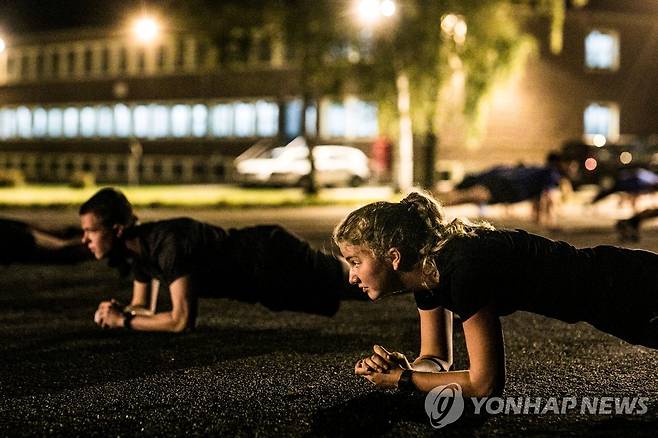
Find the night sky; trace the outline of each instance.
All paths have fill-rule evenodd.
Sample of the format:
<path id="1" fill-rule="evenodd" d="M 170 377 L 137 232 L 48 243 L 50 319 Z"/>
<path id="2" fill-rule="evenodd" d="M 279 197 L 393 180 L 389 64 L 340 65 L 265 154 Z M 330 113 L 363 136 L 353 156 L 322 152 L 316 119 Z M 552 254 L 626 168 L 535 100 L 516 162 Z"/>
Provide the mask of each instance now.
<path id="1" fill-rule="evenodd" d="M 138 11 L 144 9 L 165 11 L 168 6 L 179 4 L 186 0 L 0 0 L 0 34 L 15 34 L 84 27 L 113 26 L 121 22 Z M 618 12 L 627 11 L 634 11 L 644 13 L 658 13 L 658 0 L 589 0 L 588 8 L 597 9 L 605 9 Z M 202 0 L 211 3 L 229 1 L 227 0 Z M 248 3 L 252 0 L 243 0 L 235 3 Z"/>
<path id="2" fill-rule="evenodd" d="M 128 16 L 144 7 L 166 3 L 166 1 L 128 0 L 0 0 L 0 33 L 16 34 L 82 27 L 111 26 L 122 21 Z"/>

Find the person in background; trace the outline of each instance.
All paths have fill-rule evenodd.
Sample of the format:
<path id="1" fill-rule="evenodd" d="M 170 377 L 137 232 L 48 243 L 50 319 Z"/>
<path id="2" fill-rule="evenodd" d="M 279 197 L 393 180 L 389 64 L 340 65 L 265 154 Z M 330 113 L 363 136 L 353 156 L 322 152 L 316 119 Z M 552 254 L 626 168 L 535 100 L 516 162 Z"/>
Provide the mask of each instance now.
<path id="1" fill-rule="evenodd" d="M 72 228 L 59 231 L 48 230 L 34 226 L 22 221 L 4 218 L 0 218 L 0 240 L 3 245 L 3 250 L 0 254 L 0 264 L 7 265 L 15 263 L 22 264 L 73 264 L 93 259 L 80 240 L 81 230 Z"/>
<path id="2" fill-rule="evenodd" d="M 658 217 L 658 208 L 652 208 L 650 209 L 646 209 L 639 212 L 627 219 L 623 219 L 616 222 L 615 227 L 621 241 L 624 242 L 638 242 L 640 239 L 640 229 L 643 222 Z"/>
<path id="3" fill-rule="evenodd" d="M 611 187 L 605 188 L 601 188 L 592 200 L 592 205 L 613 194 L 617 194 L 624 195 L 628 200 L 635 212 L 638 213 L 637 201 L 641 195 L 653 193 L 658 189 L 658 175 L 646 169 L 639 168 L 637 169 L 629 169 L 621 171 L 615 179 Z"/>
<path id="4" fill-rule="evenodd" d="M 540 225 L 553 229 L 557 224 L 557 212 L 561 199 L 561 185 L 568 181 L 566 167 L 558 153 L 550 153 L 544 166 L 497 166 L 482 172 L 468 175 L 452 191 L 434 194 L 445 206 L 473 203 L 480 205 L 511 204 L 530 200 L 533 204 L 534 219 Z"/>

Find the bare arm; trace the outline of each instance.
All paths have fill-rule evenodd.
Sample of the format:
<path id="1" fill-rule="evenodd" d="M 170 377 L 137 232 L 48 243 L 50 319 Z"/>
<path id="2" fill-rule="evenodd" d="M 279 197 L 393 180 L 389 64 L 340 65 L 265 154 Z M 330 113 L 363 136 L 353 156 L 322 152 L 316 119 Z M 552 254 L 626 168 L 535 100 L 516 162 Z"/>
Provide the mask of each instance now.
<path id="1" fill-rule="evenodd" d="M 414 362 L 415 365 L 428 358 L 434 359 L 438 359 L 444 369 L 449 370 L 453 363 L 453 344 L 452 340 L 453 334 L 452 330 L 453 320 L 452 312 L 446 309 L 441 307 L 431 310 L 424 310 L 418 309 L 420 324 L 420 337 L 421 343 L 419 356 Z"/>
<path id="2" fill-rule="evenodd" d="M 196 313 L 196 299 L 190 288 L 190 281 L 188 276 L 183 276 L 172 282 L 169 288 L 171 297 L 172 306 L 172 310 L 168 312 L 162 312 L 151 315 L 138 315 L 134 316 L 131 322 L 131 328 L 135 330 L 149 331 L 181 332 L 185 329 L 194 325 Z M 98 310 L 103 312 L 101 315 L 101 326 L 112 328 L 124 327 L 124 315 L 117 309 L 110 306 Z M 135 282 L 134 289 L 138 294 L 144 294 L 145 299 L 148 286 L 147 284 Z"/>
<path id="3" fill-rule="evenodd" d="M 464 332 L 470 365 L 468 370 L 449 372 L 437 374 L 423 373 L 413 373 L 412 382 L 421 391 L 428 392 L 437 386 L 452 383 L 459 383 L 465 396 L 487 396 L 501 392 L 504 387 L 505 373 L 503 337 L 499 319 L 490 305 L 479 311 L 463 323 Z"/>
<path id="4" fill-rule="evenodd" d="M 131 301 L 129 306 L 133 308 L 147 308 L 147 303 L 149 291 L 149 284 L 135 281 L 133 283 L 133 293 Z"/>
<path id="5" fill-rule="evenodd" d="M 168 312 L 162 312 L 151 315 L 138 315 L 133 318 L 131 322 L 131 326 L 133 330 L 154 331 L 183 332 L 191 323 L 191 317 L 194 313 L 193 308 L 193 300 L 188 276 L 184 276 L 172 282 L 169 288 L 171 297 L 172 306 L 172 310 Z"/>
<path id="6" fill-rule="evenodd" d="M 502 392 L 505 379 L 504 352 L 503 337 L 500 322 L 491 305 L 479 311 L 463 323 L 464 330 L 470 365 L 468 370 L 454 371 L 438 373 L 412 372 L 411 381 L 416 388 L 427 393 L 437 386 L 458 383 L 461 387 L 464 396 L 469 397 L 473 396 L 477 397 L 488 396 Z M 398 368 L 385 372 L 374 372 L 368 366 L 361 363 L 355 369 L 356 373 L 362 375 L 375 384 L 384 388 L 396 388 L 402 369 Z"/>

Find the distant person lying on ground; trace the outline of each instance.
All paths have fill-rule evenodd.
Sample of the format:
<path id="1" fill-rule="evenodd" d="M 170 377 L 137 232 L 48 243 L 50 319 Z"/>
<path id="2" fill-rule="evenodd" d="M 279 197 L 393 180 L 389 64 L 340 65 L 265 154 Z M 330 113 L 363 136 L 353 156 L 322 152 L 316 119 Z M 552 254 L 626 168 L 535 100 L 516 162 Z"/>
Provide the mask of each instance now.
<path id="1" fill-rule="evenodd" d="M 445 206 L 473 203 L 481 205 L 504 204 L 511 204 L 526 201 L 532 201 L 535 220 L 541 225 L 552 227 L 556 225 L 556 210 L 560 200 L 560 186 L 566 174 L 564 166 L 559 155 L 551 152 L 548 157 L 546 166 L 498 166 L 483 172 L 466 176 L 462 182 L 457 185 L 453 191 L 436 195 Z"/>
<path id="2" fill-rule="evenodd" d="M 0 264 L 8 265 L 13 263 L 26 264 L 72 264 L 92 259 L 91 255 L 80 242 L 81 230 L 71 228 L 57 232 L 38 228 L 21 221 L 0 218 L 0 240 L 4 249 L 0 253 Z"/>
<path id="3" fill-rule="evenodd" d="M 360 298 L 361 294 L 349 287 L 347 280 L 347 266 L 338 258 L 313 249 L 306 243 L 279 226 L 269 225 L 227 230 L 187 218 L 181 218 L 138 224 L 131 205 L 123 193 L 111 188 L 103 188 L 82 205 L 79 211 L 83 233 L 83 242 L 97 259 L 109 259 L 110 265 L 132 272 L 134 281 L 132 300 L 127 308 L 112 300 L 100 303 L 95 319 L 98 324 L 107 328 L 126 328 L 135 330 L 180 332 L 195 325 L 198 298 L 211 298 L 224 297 L 252 303 L 258 302 L 272 310 L 289 310 L 331 316 L 338 310 L 340 299 L 349 297 L 350 293 Z M 171 296 L 172 307 L 170 311 L 149 314 L 147 307 L 149 286 L 154 279 L 167 286 Z"/>
<path id="4" fill-rule="evenodd" d="M 519 230 L 497 230 L 485 223 L 473 224 L 459 220 L 447 221 L 434 199 L 412 192 L 399 203 L 376 202 L 351 212 L 334 230 L 334 240 L 351 267 L 349 278 L 351 283 L 357 285 L 373 300 L 400 293 L 414 293 L 420 319 L 420 356 L 411 364 L 403 356 L 376 345 L 373 354 L 356 362 L 355 372 L 382 388 L 416 389 L 427 392 L 440 385 L 459 384 L 465 396 L 488 396 L 502 392 L 505 382 L 505 360 L 503 336 L 500 317 L 519 311 L 531 312 L 571 323 L 582 321 L 630 343 L 658 349 L 658 253 L 607 246 L 578 249 L 567 243 L 548 239 Z M 469 362 L 468 370 L 449 371 L 452 367 L 452 311 L 461 318 Z M 436 363 L 434 370 L 426 365 L 429 359 Z M 407 329 L 391 327 L 402 332 Z"/>
<path id="5" fill-rule="evenodd" d="M 616 177 L 613 185 L 608 188 L 602 188 L 593 199 L 591 203 L 596 203 L 612 194 L 617 193 L 622 194 L 627 196 L 633 208 L 637 213 L 637 201 L 640 196 L 644 194 L 655 193 L 658 189 L 658 175 L 646 169 L 639 168 L 637 169 L 630 169 L 621 171 Z"/>
<path id="6" fill-rule="evenodd" d="M 640 240 L 640 227 L 644 221 L 658 217 L 658 208 L 656 208 L 643 210 L 629 218 L 617 221 L 615 227 L 619 235 L 620 241 L 637 242 Z"/>

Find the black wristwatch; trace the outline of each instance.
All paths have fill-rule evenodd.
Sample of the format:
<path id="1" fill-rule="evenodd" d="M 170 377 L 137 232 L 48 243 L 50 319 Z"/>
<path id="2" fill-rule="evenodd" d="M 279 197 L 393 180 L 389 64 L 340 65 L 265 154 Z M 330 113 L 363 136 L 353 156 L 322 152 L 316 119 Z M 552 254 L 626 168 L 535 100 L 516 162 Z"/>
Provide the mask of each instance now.
<path id="1" fill-rule="evenodd" d="M 127 330 L 132 330 L 132 325 L 131 327 L 132 320 L 135 316 L 134 314 L 130 312 L 125 312 L 123 318 L 124 328 Z"/>
<path id="2" fill-rule="evenodd" d="M 397 384 L 397 388 L 399 391 L 410 392 L 415 391 L 416 388 L 412 381 L 412 375 L 413 371 L 405 368 L 401 374 Z"/>

